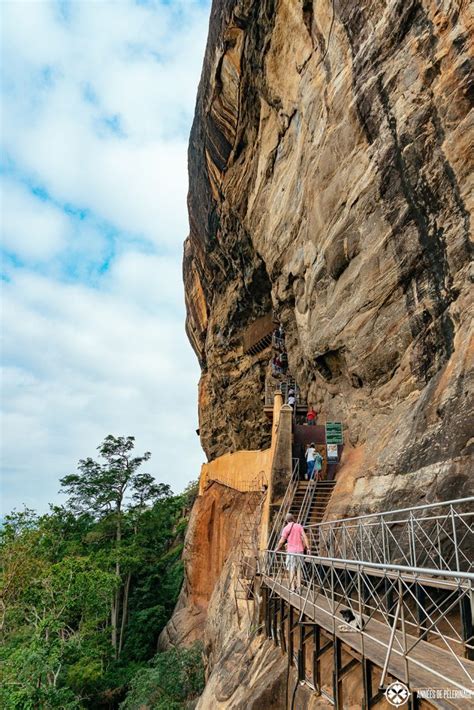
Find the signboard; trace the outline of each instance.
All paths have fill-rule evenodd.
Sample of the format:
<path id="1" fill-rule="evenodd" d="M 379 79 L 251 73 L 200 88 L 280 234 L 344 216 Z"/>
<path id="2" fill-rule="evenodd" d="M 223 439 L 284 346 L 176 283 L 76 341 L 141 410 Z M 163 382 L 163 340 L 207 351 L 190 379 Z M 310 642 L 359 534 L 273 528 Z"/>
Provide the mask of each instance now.
<path id="1" fill-rule="evenodd" d="M 337 462 L 338 460 L 338 445 L 336 444 L 328 444 L 326 448 L 327 448 L 327 459 L 328 463 Z"/>
<path id="2" fill-rule="evenodd" d="M 343 445 L 343 427 L 341 422 L 327 422 L 325 426 L 326 428 L 326 444 L 336 444 Z"/>

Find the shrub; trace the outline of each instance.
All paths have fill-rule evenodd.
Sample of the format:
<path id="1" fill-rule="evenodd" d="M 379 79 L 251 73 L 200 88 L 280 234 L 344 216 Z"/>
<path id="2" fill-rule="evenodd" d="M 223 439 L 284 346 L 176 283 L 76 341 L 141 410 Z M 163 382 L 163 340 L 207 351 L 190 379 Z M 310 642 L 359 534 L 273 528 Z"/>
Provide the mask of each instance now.
<path id="1" fill-rule="evenodd" d="M 151 662 L 150 667 L 139 671 L 130 684 L 130 690 L 125 700 L 120 706 L 121 710 L 181 710 L 189 706 L 190 701 L 195 700 L 201 693 L 204 687 L 204 669 L 202 659 L 202 648 L 199 643 L 188 649 L 173 649 L 157 654 Z"/>

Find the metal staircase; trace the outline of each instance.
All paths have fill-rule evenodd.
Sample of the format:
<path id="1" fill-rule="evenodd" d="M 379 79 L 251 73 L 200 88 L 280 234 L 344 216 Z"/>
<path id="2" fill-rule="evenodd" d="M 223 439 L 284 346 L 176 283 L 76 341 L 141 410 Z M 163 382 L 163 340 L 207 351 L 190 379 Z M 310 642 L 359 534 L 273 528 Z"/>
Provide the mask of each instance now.
<path id="1" fill-rule="evenodd" d="M 289 510 L 294 516 L 297 521 L 304 526 L 310 525 L 314 525 L 322 521 L 335 485 L 335 481 L 326 481 L 325 480 L 316 482 L 310 481 L 299 481 L 289 508 Z M 316 538 L 314 533 L 313 538 Z"/>
<path id="2" fill-rule="evenodd" d="M 250 606 L 250 602 L 255 601 L 257 597 L 255 593 L 255 578 L 257 573 L 259 550 L 259 535 L 263 506 L 266 496 L 266 491 L 261 493 L 247 493 L 246 501 L 240 517 L 240 536 L 238 546 L 238 557 L 235 574 L 234 589 L 234 597 L 236 605 L 239 627 L 241 623 L 239 600 L 245 601 L 247 613 L 251 619 L 254 610 Z"/>

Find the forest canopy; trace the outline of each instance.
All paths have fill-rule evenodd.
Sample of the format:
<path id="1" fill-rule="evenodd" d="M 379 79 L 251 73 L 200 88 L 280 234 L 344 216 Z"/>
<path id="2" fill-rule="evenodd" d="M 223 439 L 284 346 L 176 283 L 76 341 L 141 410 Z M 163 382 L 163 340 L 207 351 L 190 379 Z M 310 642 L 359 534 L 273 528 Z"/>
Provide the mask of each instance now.
<path id="1" fill-rule="evenodd" d="M 155 655 L 158 635 L 171 615 L 183 580 L 181 556 L 188 514 L 196 494 L 196 485 L 191 483 L 182 495 L 174 495 L 168 485 L 156 482 L 152 475 L 141 470 L 152 454 L 134 455 L 134 437 L 116 437 L 109 435 L 98 448 L 99 457 L 80 460 L 76 472 L 61 479 L 61 490 L 69 496 L 64 506 L 51 505 L 48 514 L 40 515 L 29 509 L 12 513 L 4 519 L 0 533 L 1 577 L 0 617 L 2 684 L 0 691 L 0 706 L 9 710 L 100 708 L 115 708 L 125 701 L 129 687 L 143 699 L 142 683 L 153 686 L 155 699 L 149 707 L 164 707 L 160 698 L 177 708 L 185 706 L 186 696 L 170 697 L 168 688 L 159 686 L 167 674 L 159 671 L 169 665 L 169 653 Z M 183 662 L 178 664 L 185 675 L 178 684 L 192 695 L 200 692 L 202 671 L 199 651 L 195 649 L 190 653 L 183 651 Z M 124 707 L 135 707 L 131 696 Z"/>

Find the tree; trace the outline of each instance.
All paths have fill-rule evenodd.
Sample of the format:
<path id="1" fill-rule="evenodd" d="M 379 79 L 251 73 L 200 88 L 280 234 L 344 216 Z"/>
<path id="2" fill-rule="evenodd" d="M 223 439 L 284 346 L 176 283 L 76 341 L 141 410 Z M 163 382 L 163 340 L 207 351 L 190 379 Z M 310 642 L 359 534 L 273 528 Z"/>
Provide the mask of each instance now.
<path id="1" fill-rule="evenodd" d="M 56 551 L 48 545 L 58 524 L 58 512 L 51 516 L 33 517 L 28 511 L 6 517 L 0 535 L 1 578 L 3 589 L 4 612 L 0 653 L 3 680 L 0 692 L 0 707 L 22 710 L 38 708 L 81 708 L 75 691 L 65 686 L 66 667 L 85 654 L 93 665 L 100 666 L 104 656 L 100 640 L 108 614 L 108 607 L 116 582 L 115 576 L 104 571 L 92 560 L 86 557 L 65 557 L 56 563 L 51 560 Z"/>
<path id="2" fill-rule="evenodd" d="M 106 455 L 79 462 L 78 473 L 63 479 L 63 489 L 69 493 L 68 506 L 50 506 L 50 512 L 40 516 L 29 509 L 6 516 L 0 527 L 0 662 L 3 671 L 0 689 L 0 706 L 6 710 L 55 710 L 84 710 L 101 707 L 116 707 L 124 698 L 130 681 L 155 653 L 157 637 L 169 618 L 176 603 L 183 578 L 182 552 L 186 525 L 187 494 L 174 496 L 167 485 L 156 482 L 150 474 L 140 472 L 140 462 L 149 456 L 138 457 L 133 454 L 133 439 L 115 439 L 111 437 L 98 449 Z M 180 703 L 166 691 L 162 700 L 166 710 Z M 111 645 L 112 609 L 116 611 L 116 646 Z"/>
<path id="3" fill-rule="evenodd" d="M 90 458 L 80 460 L 78 466 L 79 473 L 66 476 L 59 481 L 65 492 L 69 495 L 68 504 L 74 511 L 90 513 L 100 519 L 106 517 L 113 520 L 115 531 L 115 547 L 114 552 L 117 587 L 111 602 L 111 642 L 117 659 L 122 649 L 126 622 L 130 580 L 129 575 L 123 585 L 121 570 L 121 555 L 123 516 L 127 493 L 131 494 L 133 500 L 144 506 L 159 494 L 159 487 L 153 483 L 153 478 L 148 474 L 137 474 L 139 467 L 150 458 L 151 452 L 146 452 L 141 456 L 133 456 L 135 437 L 115 437 L 109 434 L 98 448 L 102 461 L 96 461 Z"/>
<path id="4" fill-rule="evenodd" d="M 201 645 L 197 643 L 190 648 L 173 649 L 157 654 L 148 668 L 144 669 L 137 673 L 132 682 L 130 691 L 126 699 L 120 706 L 120 710 L 132 710 L 151 707 L 157 710 L 180 710 L 184 707 L 188 707 L 190 702 L 194 704 L 204 688 L 204 671 Z"/>

